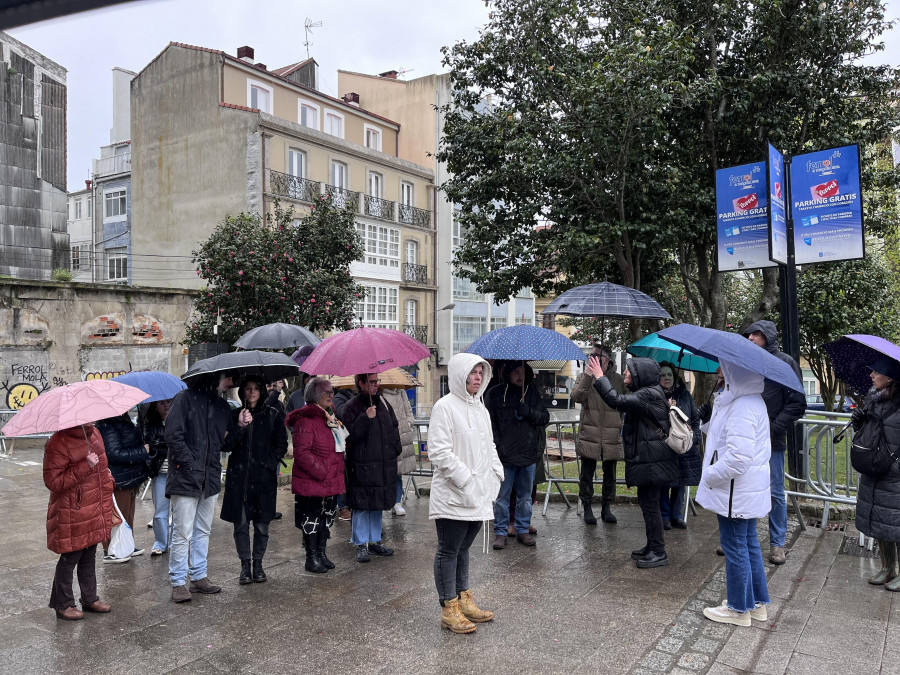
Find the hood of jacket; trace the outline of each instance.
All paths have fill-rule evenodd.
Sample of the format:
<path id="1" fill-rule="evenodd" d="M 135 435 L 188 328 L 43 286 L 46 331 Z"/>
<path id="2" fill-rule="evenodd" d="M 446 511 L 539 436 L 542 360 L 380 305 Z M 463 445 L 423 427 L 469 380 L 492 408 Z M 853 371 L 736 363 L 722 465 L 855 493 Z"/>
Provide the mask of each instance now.
<path id="1" fill-rule="evenodd" d="M 507 363 L 503 366 L 502 373 L 502 382 L 507 392 L 512 392 L 516 396 L 521 397 L 523 388 L 511 384 L 509 380 L 511 372 L 521 365 L 522 361 L 512 361 Z M 534 379 L 534 372 L 529 364 L 525 361 L 524 384 L 524 388 L 526 391 Z"/>
<path id="2" fill-rule="evenodd" d="M 726 361 L 721 361 L 720 365 L 725 379 L 725 388 L 717 400 L 716 405 L 722 406 L 729 402 L 741 397 L 753 394 L 762 394 L 765 387 L 765 381 L 763 376 Z"/>
<path id="3" fill-rule="evenodd" d="M 265 381 L 261 378 L 254 376 L 246 376 L 240 383 L 238 389 L 238 397 L 244 407 L 249 407 L 245 398 L 244 386 L 249 382 L 255 382 L 258 386 L 260 390 L 260 395 L 255 408 L 248 408 L 254 416 L 260 412 L 265 408 L 268 395 Z"/>
<path id="4" fill-rule="evenodd" d="M 626 360 L 626 368 L 630 371 L 632 378 L 632 384 L 630 388 L 635 391 L 648 386 L 659 385 L 660 375 L 659 365 L 654 359 L 643 357 L 635 357 Z"/>
<path id="5" fill-rule="evenodd" d="M 765 348 L 769 353 L 776 354 L 779 350 L 779 343 L 777 329 L 774 323 L 768 320 L 760 320 L 750 325 L 743 333 L 744 337 L 748 337 L 752 333 L 758 331 L 762 333 L 765 337 L 767 342 Z"/>
<path id="6" fill-rule="evenodd" d="M 286 416 L 285 423 L 286 426 L 292 428 L 302 419 L 312 419 L 319 418 L 323 420 L 327 419 L 326 412 L 316 404 L 312 403 L 308 403 L 301 408 L 292 411 Z"/>
<path id="7" fill-rule="evenodd" d="M 487 361 L 478 355 L 466 353 L 457 353 L 448 362 L 448 384 L 451 393 L 463 400 L 480 399 L 488 387 L 492 374 L 491 366 Z M 483 365 L 484 369 L 481 386 L 474 397 L 468 394 L 466 387 L 466 380 L 469 374 L 479 363 Z"/>

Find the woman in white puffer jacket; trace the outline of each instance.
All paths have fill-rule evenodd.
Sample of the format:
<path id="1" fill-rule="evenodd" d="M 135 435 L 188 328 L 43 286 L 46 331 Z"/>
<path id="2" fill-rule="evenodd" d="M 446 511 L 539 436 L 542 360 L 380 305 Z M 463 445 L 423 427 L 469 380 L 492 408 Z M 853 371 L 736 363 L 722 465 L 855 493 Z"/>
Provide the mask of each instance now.
<path id="1" fill-rule="evenodd" d="M 751 619 L 766 620 L 769 597 L 763 561 L 756 528 L 756 519 L 767 515 L 771 507 L 769 465 L 771 450 L 768 413 L 762 395 L 765 379 L 761 376 L 722 360 L 721 366 L 726 388 L 717 396 L 710 421 L 706 427 L 707 439 L 702 476 L 696 499 L 697 503 L 718 515 L 721 545 L 726 557 L 726 601 L 721 606 L 704 608 L 704 615 L 714 621 L 741 626 L 751 626 Z"/>
<path id="2" fill-rule="evenodd" d="M 476 608 L 468 584 L 469 550 L 484 522 L 493 518 L 493 504 L 505 474 L 494 444 L 490 417 L 482 399 L 491 377 L 490 364 L 475 354 L 460 353 L 453 356 L 448 363 L 448 381 L 450 392 L 439 400 L 433 408 L 428 431 L 428 453 L 434 472 L 431 484 L 429 518 L 435 520 L 438 539 L 438 547 L 434 563 L 435 581 L 442 609 L 441 626 L 457 633 L 470 633 L 476 630 L 475 623 L 490 621 L 494 613 Z"/>

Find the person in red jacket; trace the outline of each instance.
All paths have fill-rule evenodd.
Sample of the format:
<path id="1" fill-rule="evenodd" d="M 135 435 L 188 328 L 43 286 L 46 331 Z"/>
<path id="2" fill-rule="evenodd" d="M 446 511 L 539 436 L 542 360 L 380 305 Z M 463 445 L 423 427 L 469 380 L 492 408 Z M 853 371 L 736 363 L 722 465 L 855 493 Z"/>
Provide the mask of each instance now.
<path id="1" fill-rule="evenodd" d="M 292 429 L 294 463 L 292 470 L 292 491 L 295 496 L 295 526 L 302 531 L 303 544 L 306 549 L 305 570 L 315 573 L 323 573 L 335 566 L 326 556 L 326 544 L 335 515 L 338 495 L 344 493 L 344 439 L 347 433 L 331 409 L 334 392 L 331 382 L 318 376 L 308 382 L 304 391 L 305 407 L 290 412 L 285 424 Z"/>
<path id="2" fill-rule="evenodd" d="M 97 594 L 95 570 L 96 547 L 98 543 L 109 540 L 112 526 L 121 522 L 114 510 L 112 497 L 115 484 L 109 471 L 102 436 L 91 423 L 55 432 L 45 446 L 43 469 L 44 484 L 51 491 L 47 517 L 47 547 L 60 555 L 52 587 L 49 606 L 55 610 L 58 618 L 75 621 L 84 618 L 84 613 L 76 608 L 73 590 L 73 572 L 76 568 L 81 594 L 81 602 L 84 612 L 108 613 L 111 605 L 100 600 Z"/>

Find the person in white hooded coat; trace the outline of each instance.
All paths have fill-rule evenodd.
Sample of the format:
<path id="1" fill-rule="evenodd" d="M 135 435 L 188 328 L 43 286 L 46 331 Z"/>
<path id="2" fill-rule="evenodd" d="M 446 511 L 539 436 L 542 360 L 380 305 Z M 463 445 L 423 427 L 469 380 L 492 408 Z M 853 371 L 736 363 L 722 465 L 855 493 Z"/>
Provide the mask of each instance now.
<path id="1" fill-rule="evenodd" d="M 493 518 L 493 504 L 505 474 L 495 447 L 490 417 L 482 398 L 491 378 L 491 367 L 485 360 L 474 354 L 461 353 L 453 356 L 448 363 L 448 381 L 450 392 L 439 400 L 433 408 L 428 431 L 428 454 L 434 472 L 431 484 L 429 518 L 435 520 L 438 539 L 438 546 L 434 564 L 435 581 L 442 609 L 441 626 L 457 633 L 470 633 L 476 630 L 475 623 L 490 621 L 494 613 L 477 608 L 473 601 L 468 579 L 469 550 L 484 522 Z"/>
<path id="2" fill-rule="evenodd" d="M 704 615 L 714 621 L 741 626 L 751 626 L 751 619 L 766 620 L 769 597 L 765 572 L 755 521 L 767 515 L 771 507 L 769 464 L 771 449 L 768 413 L 762 395 L 765 380 L 762 376 L 722 360 L 721 367 L 726 387 L 717 396 L 710 421 L 705 427 L 707 438 L 701 481 L 696 496 L 697 503 L 718 515 L 721 545 L 726 557 L 726 601 L 721 606 L 704 608 Z"/>

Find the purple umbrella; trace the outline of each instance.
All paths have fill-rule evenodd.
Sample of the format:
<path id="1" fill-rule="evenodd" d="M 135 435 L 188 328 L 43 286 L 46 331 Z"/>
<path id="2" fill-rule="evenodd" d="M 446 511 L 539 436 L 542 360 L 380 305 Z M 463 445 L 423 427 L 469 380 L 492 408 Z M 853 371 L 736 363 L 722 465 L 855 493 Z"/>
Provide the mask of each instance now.
<path id="1" fill-rule="evenodd" d="M 872 385 L 869 375 L 870 367 L 879 356 L 886 356 L 900 363 L 900 347 L 881 337 L 869 335 L 847 335 L 835 341 L 824 345 L 824 349 L 830 357 L 836 376 L 862 396 L 868 392 Z"/>
<path id="2" fill-rule="evenodd" d="M 290 358 L 294 360 L 298 366 L 302 366 L 305 362 L 308 357 L 313 351 L 313 347 L 307 345 L 299 348 L 293 353 L 292 353 Z"/>

